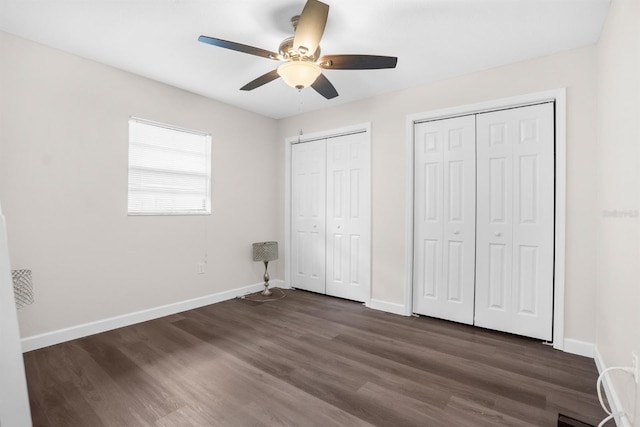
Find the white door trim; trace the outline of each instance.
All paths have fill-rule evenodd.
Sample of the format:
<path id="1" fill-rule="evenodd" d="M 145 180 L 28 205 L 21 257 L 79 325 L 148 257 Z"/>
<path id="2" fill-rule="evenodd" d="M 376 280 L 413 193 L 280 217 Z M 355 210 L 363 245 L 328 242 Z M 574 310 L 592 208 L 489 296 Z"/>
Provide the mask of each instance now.
<path id="1" fill-rule="evenodd" d="M 284 234 L 285 242 L 284 246 L 285 278 L 285 282 L 289 287 L 291 283 L 291 254 L 290 250 L 291 232 L 291 147 L 293 144 L 312 141 L 320 139 L 326 139 L 354 133 L 366 133 L 369 145 L 373 151 L 371 141 L 371 123 L 368 122 L 359 124 L 307 134 L 303 134 L 286 138 L 284 142 L 285 146 L 285 179 Z M 371 303 L 371 282 L 369 284 L 365 301 L 365 305 L 369 307 Z M 370 252 L 368 257 L 372 258 L 372 253 Z M 369 277 L 372 277 L 370 270 Z M 370 230 L 371 235 L 372 237 L 372 230 Z"/>
<path id="2" fill-rule="evenodd" d="M 14 291 L 10 264 L 7 234 L 4 216 L 0 205 L 0 343 L 0 403 L 0 423 L 4 426 L 22 426 L 26 427 L 32 425 L 24 363 L 22 355 L 18 320 L 14 298 Z"/>
<path id="3" fill-rule="evenodd" d="M 407 154 L 406 163 L 406 192 L 407 196 L 405 237 L 406 243 L 406 258 L 405 315 L 411 315 L 413 307 L 413 237 L 414 233 L 413 220 L 414 210 L 413 201 L 414 157 L 413 151 L 414 137 L 414 124 L 421 122 L 522 106 L 551 101 L 555 101 L 555 140 L 556 144 L 555 159 L 555 217 L 554 266 L 554 308 L 553 331 L 553 348 L 564 351 L 565 273 L 566 200 L 566 88 L 553 90 L 488 101 L 484 102 L 419 113 L 407 116 L 406 127 L 406 150 Z"/>

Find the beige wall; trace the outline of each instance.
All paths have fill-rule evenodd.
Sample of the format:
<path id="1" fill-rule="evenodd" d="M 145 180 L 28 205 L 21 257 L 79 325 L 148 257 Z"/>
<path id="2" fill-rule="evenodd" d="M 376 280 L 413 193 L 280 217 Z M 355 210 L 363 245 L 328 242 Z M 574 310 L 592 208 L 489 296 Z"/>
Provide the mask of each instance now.
<path id="1" fill-rule="evenodd" d="M 24 337 L 220 292 L 260 282 L 263 267 L 251 260 L 251 242 L 276 238 L 275 229 L 281 222 L 272 200 L 280 185 L 272 170 L 278 164 L 275 121 L 0 32 L 0 198 L 7 220 L 12 268 L 32 268 L 36 303 L 19 311 L 21 332 Z M 131 115 L 212 133 L 213 145 L 213 214 L 209 216 L 177 217 L 127 217 L 128 119 Z M 209 253 L 205 275 L 197 275 L 197 264 Z"/>
<path id="2" fill-rule="evenodd" d="M 0 111 L 0 199 L 5 207 L 14 268 L 33 268 L 37 303 L 19 311 L 23 337 L 244 286 L 259 281 L 261 267 L 249 261 L 248 248 L 252 241 L 277 238 L 283 242 L 284 139 L 302 130 L 309 133 L 365 122 L 372 122 L 373 146 L 373 299 L 404 304 L 407 260 L 405 251 L 406 211 L 406 115 L 420 112 L 563 87 L 568 88 L 568 184 L 566 337 L 591 342 L 595 341 L 595 278 L 594 233 L 584 233 L 595 228 L 595 110 L 596 48 L 586 48 L 482 72 L 287 119 L 278 122 L 83 59 L 0 33 L 2 68 Z M 213 133 L 213 215 L 208 217 L 127 217 L 126 206 L 127 118 L 132 115 Z M 195 274 L 206 250 L 209 262 L 206 275 Z M 273 278 L 284 278 L 283 261 L 275 264 Z"/>
<path id="3" fill-rule="evenodd" d="M 640 219 L 637 215 L 640 203 L 640 2 L 633 0 L 614 0 L 609 11 L 609 16 L 598 46 L 598 154 L 597 257 L 598 262 L 597 325 L 597 346 L 607 366 L 629 366 L 633 350 L 640 356 Z M 633 414 L 635 397 L 635 426 L 640 426 L 640 390 L 625 373 L 612 374 L 618 393 L 626 411 Z"/>
<path id="4" fill-rule="evenodd" d="M 297 134 L 301 128 L 306 134 L 368 121 L 372 122 L 373 166 L 373 249 L 372 298 L 399 304 L 405 302 L 405 292 L 407 255 L 405 245 L 407 186 L 406 117 L 410 114 L 560 88 L 567 87 L 567 228 L 565 337 L 590 342 L 595 340 L 595 257 L 594 252 L 596 215 L 593 210 L 596 204 L 594 171 L 596 164 L 595 137 L 596 103 L 596 48 L 590 47 L 468 75 L 461 77 L 282 120 L 278 123 L 279 159 L 284 162 L 284 139 Z"/>

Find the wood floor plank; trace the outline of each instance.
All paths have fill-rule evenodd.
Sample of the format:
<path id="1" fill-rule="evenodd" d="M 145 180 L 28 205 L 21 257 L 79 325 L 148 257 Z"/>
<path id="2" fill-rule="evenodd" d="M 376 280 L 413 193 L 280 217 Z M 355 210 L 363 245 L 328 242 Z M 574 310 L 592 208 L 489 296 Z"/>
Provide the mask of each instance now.
<path id="1" fill-rule="evenodd" d="M 368 309 L 359 303 L 288 289 L 283 300 L 261 303 L 236 299 L 30 352 L 24 355 L 34 426 L 65 426 L 144 426 L 161 427 L 184 426 L 432 426 L 436 427 L 519 426 L 555 426 L 559 412 L 595 425 L 605 416 L 597 401 L 595 386 L 597 372 L 593 360 L 557 351 L 534 340 L 424 317 L 404 317 Z"/>

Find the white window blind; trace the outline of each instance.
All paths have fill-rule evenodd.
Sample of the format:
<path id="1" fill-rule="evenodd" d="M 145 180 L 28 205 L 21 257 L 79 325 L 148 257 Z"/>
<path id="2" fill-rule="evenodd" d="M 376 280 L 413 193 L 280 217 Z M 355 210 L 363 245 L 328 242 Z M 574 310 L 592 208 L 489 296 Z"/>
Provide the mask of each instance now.
<path id="1" fill-rule="evenodd" d="M 133 215 L 176 215 L 211 214 L 211 136 L 201 132 L 183 129 L 132 117 L 129 121 L 129 166 L 128 189 L 128 214 Z"/>

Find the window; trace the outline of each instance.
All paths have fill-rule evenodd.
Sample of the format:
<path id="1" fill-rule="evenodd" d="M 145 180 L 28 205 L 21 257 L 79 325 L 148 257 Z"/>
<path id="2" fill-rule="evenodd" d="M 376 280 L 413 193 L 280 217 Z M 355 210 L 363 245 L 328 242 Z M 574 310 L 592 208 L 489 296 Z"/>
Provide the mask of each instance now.
<path id="1" fill-rule="evenodd" d="M 128 189 L 128 215 L 186 215 L 211 213 L 211 136 L 201 132 L 177 128 L 172 126 L 148 121 L 132 117 L 129 121 L 129 166 Z"/>

